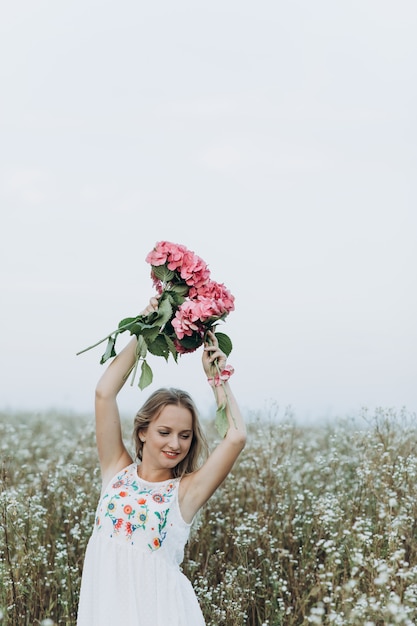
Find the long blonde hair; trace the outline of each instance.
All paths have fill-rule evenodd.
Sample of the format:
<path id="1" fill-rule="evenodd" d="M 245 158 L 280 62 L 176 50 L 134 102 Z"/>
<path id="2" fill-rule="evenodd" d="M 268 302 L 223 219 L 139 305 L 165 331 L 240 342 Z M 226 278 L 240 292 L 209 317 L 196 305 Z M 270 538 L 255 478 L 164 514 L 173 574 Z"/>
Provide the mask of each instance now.
<path id="1" fill-rule="evenodd" d="M 170 405 L 179 406 L 188 409 L 192 416 L 192 440 L 188 454 L 173 470 L 174 477 L 178 477 L 196 471 L 207 457 L 208 451 L 208 446 L 206 438 L 200 424 L 197 410 L 193 400 L 189 394 L 182 390 L 174 388 L 162 388 L 155 391 L 147 400 L 137 413 L 134 420 L 133 439 L 135 447 L 136 459 L 142 460 L 143 443 L 139 436 L 140 432 L 147 429 L 150 423 L 157 418 L 165 406 Z"/>

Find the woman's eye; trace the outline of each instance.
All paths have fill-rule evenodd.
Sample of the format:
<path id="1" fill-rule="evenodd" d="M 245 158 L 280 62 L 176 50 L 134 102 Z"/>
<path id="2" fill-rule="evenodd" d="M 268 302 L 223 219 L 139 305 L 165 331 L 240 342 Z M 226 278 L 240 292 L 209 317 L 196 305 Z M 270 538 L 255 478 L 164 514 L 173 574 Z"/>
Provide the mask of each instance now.
<path id="1" fill-rule="evenodd" d="M 190 435 L 186 434 L 188 435 L 182 435 L 181 438 L 186 440 L 187 439 L 191 438 L 190 437 Z"/>
<path id="2" fill-rule="evenodd" d="M 163 431 L 159 431 L 160 436 L 161 435 L 165 435 L 163 436 L 170 434 L 167 432 Z"/>

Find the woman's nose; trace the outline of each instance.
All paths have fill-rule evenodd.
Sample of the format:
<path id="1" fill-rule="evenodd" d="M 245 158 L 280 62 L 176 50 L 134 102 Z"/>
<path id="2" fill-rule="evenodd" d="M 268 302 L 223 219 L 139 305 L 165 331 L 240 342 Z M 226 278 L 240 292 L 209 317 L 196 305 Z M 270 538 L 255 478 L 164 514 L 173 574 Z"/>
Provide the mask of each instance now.
<path id="1" fill-rule="evenodd" d="M 179 448 L 179 438 L 176 436 L 172 436 L 170 440 L 169 445 L 171 449 L 176 450 Z"/>

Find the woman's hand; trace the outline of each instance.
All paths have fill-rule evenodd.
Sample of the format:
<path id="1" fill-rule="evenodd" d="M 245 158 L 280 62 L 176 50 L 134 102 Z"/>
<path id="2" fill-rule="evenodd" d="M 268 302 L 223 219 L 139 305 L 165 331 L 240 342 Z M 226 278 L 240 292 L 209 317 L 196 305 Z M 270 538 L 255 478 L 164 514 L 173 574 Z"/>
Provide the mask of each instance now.
<path id="1" fill-rule="evenodd" d="M 220 349 L 218 345 L 218 341 L 215 335 L 212 331 L 207 331 L 206 340 L 204 344 L 204 349 L 202 357 L 203 366 L 205 373 L 208 378 L 213 377 L 220 371 L 224 369 L 226 365 L 226 356 Z M 215 364 L 216 359 L 217 361 L 218 370 Z"/>
<path id="2" fill-rule="evenodd" d="M 141 312 L 141 315 L 145 316 L 154 312 L 157 311 L 158 307 L 158 300 L 156 297 L 152 297 L 149 302 L 149 303 L 145 309 Z"/>

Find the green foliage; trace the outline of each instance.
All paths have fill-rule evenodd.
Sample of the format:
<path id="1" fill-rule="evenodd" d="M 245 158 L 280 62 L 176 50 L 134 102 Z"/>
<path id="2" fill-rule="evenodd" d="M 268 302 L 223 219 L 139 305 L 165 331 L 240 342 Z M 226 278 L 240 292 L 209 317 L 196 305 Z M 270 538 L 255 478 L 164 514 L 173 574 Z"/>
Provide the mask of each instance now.
<path id="1" fill-rule="evenodd" d="M 153 374 L 151 369 L 146 360 L 142 360 L 141 371 L 141 375 L 139 381 L 139 388 L 142 390 L 152 383 L 153 378 Z"/>
<path id="2" fill-rule="evenodd" d="M 105 352 L 102 356 L 100 362 L 102 364 L 103 364 L 109 359 L 115 356 L 116 356 L 115 346 L 116 338 L 117 337 L 109 337 L 108 340 L 107 346 Z"/>
<path id="3" fill-rule="evenodd" d="M 233 347 L 231 339 L 225 334 L 221 332 L 217 331 L 215 332 L 216 336 L 220 350 L 226 354 L 226 356 L 229 356 L 231 352 Z"/>
<path id="4" fill-rule="evenodd" d="M 165 336 L 159 334 L 152 342 L 148 344 L 148 349 L 150 353 L 156 356 L 163 356 L 167 361 L 170 354 L 169 346 L 168 345 Z"/>
<path id="5" fill-rule="evenodd" d="M 136 353 L 138 357 L 138 359 L 144 359 L 146 356 L 148 347 L 146 342 L 143 336 L 139 335 L 137 344 L 136 349 Z"/>
<path id="6" fill-rule="evenodd" d="M 175 276 L 175 272 L 170 270 L 165 266 L 167 265 L 162 265 L 158 266 L 153 266 L 153 271 L 155 275 L 158 279 L 164 283 L 165 283 L 169 282 L 173 280 Z"/>

